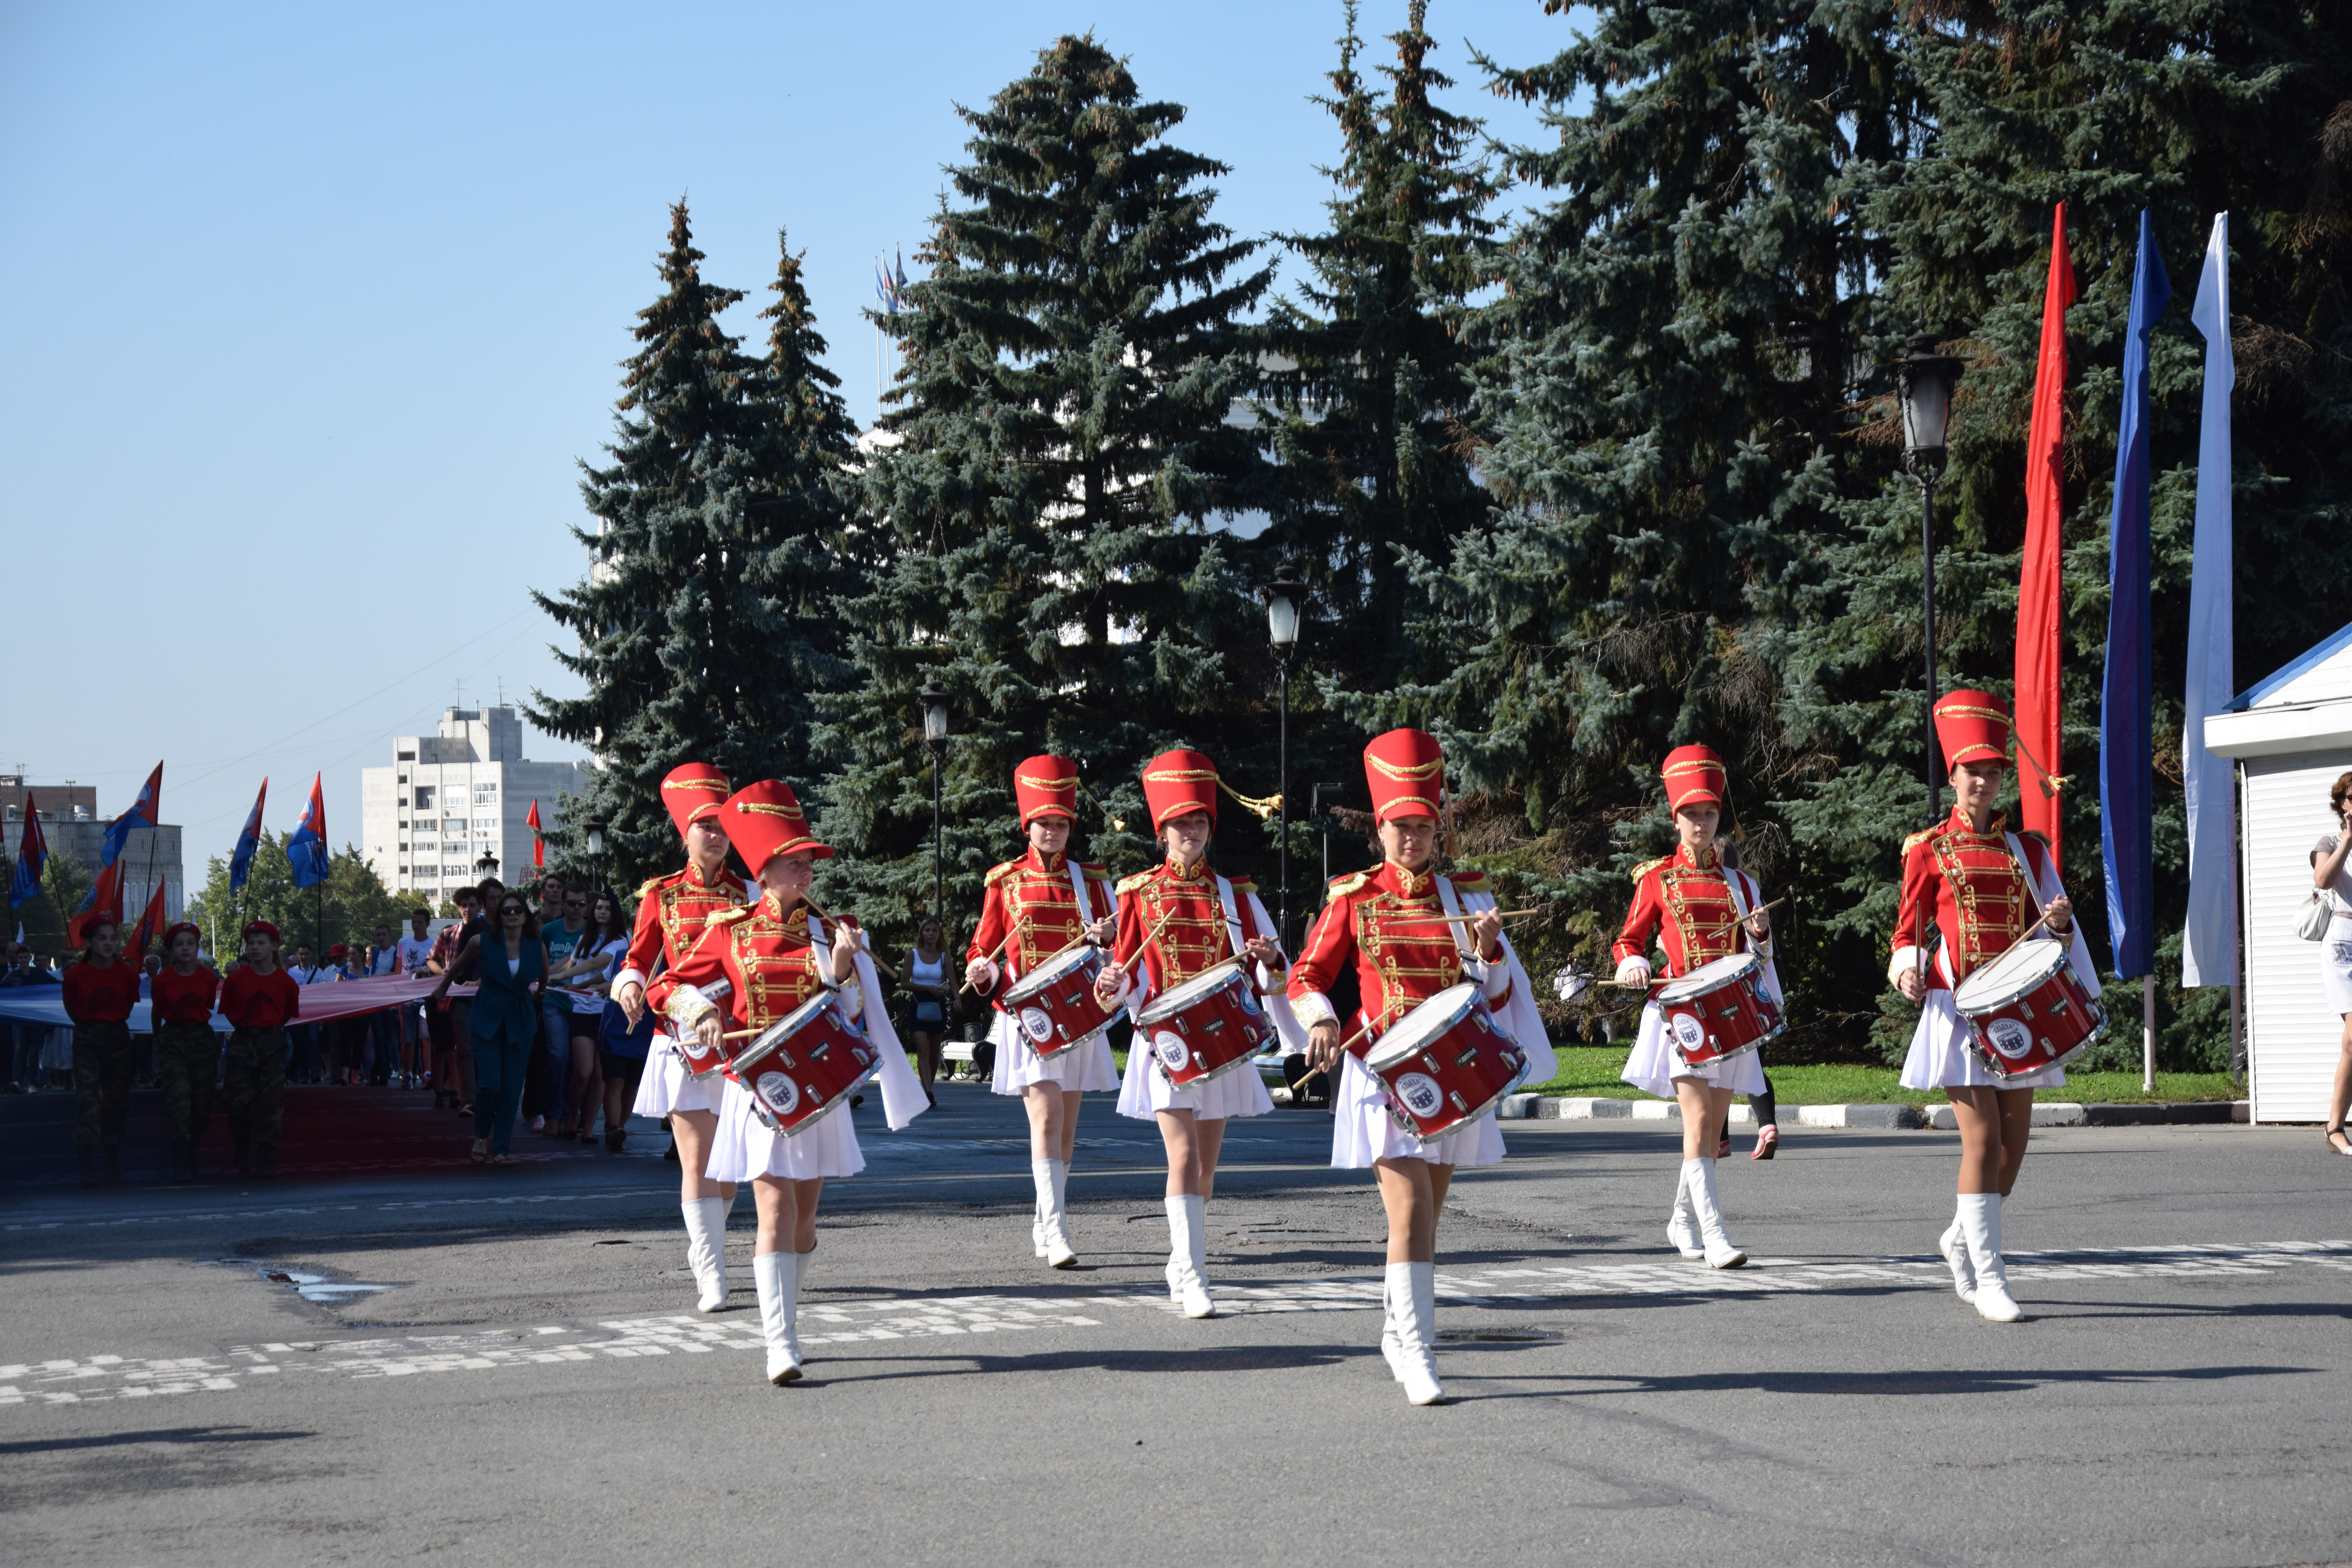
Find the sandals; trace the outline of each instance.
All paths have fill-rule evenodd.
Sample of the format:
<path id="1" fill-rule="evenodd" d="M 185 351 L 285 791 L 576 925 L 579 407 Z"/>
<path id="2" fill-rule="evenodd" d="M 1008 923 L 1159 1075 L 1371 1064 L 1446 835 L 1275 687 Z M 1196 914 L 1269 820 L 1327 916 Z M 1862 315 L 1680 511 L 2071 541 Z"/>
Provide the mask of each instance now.
<path id="1" fill-rule="evenodd" d="M 488 1139 L 478 1139 L 474 1142 L 468 1155 L 471 1163 L 479 1166 L 488 1163 Z"/>
<path id="2" fill-rule="evenodd" d="M 2344 1125 L 2340 1123 L 2324 1129 L 2324 1142 L 2330 1152 L 2340 1154 L 2352 1155 L 2352 1137 L 2348 1137 Z"/>
<path id="3" fill-rule="evenodd" d="M 515 1166 L 518 1163 L 510 1153 L 502 1153 L 491 1157 L 490 1163 L 495 1166 Z"/>
<path id="4" fill-rule="evenodd" d="M 1751 1160 L 1769 1160 L 1775 1157 L 1780 1141 L 1777 1126 L 1769 1122 L 1759 1131 L 1757 1142 L 1750 1155 Z"/>

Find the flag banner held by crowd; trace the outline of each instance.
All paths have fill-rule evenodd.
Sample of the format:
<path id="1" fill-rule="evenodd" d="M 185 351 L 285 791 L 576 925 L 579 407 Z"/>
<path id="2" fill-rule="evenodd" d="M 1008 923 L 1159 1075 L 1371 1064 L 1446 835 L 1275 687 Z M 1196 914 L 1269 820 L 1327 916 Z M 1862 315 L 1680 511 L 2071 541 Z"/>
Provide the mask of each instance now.
<path id="1" fill-rule="evenodd" d="M 232 855 L 229 875 L 229 886 L 232 892 L 241 889 L 248 876 L 252 861 L 258 847 L 268 779 L 265 776 L 251 811 Z"/>
<path id="2" fill-rule="evenodd" d="M 2021 827 L 2045 836 L 2054 860 L 2063 866 L 2061 848 L 2063 809 L 2057 775 L 2063 773 L 2061 727 L 2063 494 L 2058 462 L 2063 431 L 2063 401 L 2067 367 L 2065 320 L 2077 290 L 2065 235 L 2065 203 L 2056 207 L 2026 458 L 2026 531 L 2021 570 L 2015 665 L 2014 729 L 2021 752 L 2018 767 Z"/>
<path id="3" fill-rule="evenodd" d="M 32 793 L 27 791 L 25 797 L 23 826 L 12 879 L 10 900 L 11 907 L 23 903 L 39 891 L 47 857 L 46 839 Z"/>
<path id="4" fill-rule="evenodd" d="M 372 977 L 301 987 L 298 1026 L 328 1022 L 415 1002 L 429 995 L 439 979 L 428 974 Z M 0 1022 L 58 1027 L 71 1027 L 58 987 L 0 988 Z M 127 1025 L 133 1034 L 152 1032 L 151 1003 L 142 1001 L 135 1005 Z M 477 989 L 473 984 L 451 985 L 449 995 L 457 998 L 470 997 Z M 230 1027 L 226 1018 L 216 1014 L 210 1022 L 216 1032 L 226 1034 Z"/>
<path id="5" fill-rule="evenodd" d="M 131 831 L 142 826 L 153 829 L 160 825 L 160 790 L 163 763 L 159 761 L 132 805 L 110 825 L 101 846 L 101 867 L 111 866 L 119 857 Z"/>
<path id="6" fill-rule="evenodd" d="M 323 881 L 329 873 L 330 857 L 326 836 L 322 792 L 322 774 L 316 775 L 303 819 L 287 841 L 286 849 L 296 886 L 308 889 Z"/>
<path id="7" fill-rule="evenodd" d="M 2125 351 L 2123 389 L 2111 524 L 2110 605 L 2101 711 L 2101 836 L 2114 972 L 2124 979 L 2146 975 L 2153 969 L 2154 947 L 2151 584 L 2150 578 L 2149 341 L 2156 321 L 2171 297 L 2171 288 L 2155 243 L 2150 215 L 2143 209 Z"/>
<path id="8" fill-rule="evenodd" d="M 2183 933 L 2182 980 L 2183 988 L 2232 984 L 2238 972 L 2234 800 L 2231 763 L 2205 748 L 2202 730 L 2208 714 L 2228 711 L 2233 700 L 2233 576 L 2231 398 L 2235 378 L 2231 332 L 2227 213 L 2215 215 L 2191 319 L 2206 341 L 2181 746 L 2190 889 Z"/>

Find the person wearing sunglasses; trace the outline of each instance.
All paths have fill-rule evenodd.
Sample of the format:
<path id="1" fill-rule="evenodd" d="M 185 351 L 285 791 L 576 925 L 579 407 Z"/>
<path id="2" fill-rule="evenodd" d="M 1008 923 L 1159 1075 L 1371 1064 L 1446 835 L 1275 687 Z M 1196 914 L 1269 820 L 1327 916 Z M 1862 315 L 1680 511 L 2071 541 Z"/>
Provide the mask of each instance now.
<path id="1" fill-rule="evenodd" d="M 510 1146 L 524 1077 L 540 1034 L 539 996 L 547 974 L 546 952 L 540 937 L 537 918 L 519 893 L 502 891 L 496 900 L 491 927 L 467 941 L 450 973 L 472 970 L 478 986 L 467 1021 L 476 1074 L 475 1139 L 468 1157 L 477 1164 L 514 1165 Z M 436 1007 L 446 995 L 452 974 L 445 973 L 430 999 Z"/>

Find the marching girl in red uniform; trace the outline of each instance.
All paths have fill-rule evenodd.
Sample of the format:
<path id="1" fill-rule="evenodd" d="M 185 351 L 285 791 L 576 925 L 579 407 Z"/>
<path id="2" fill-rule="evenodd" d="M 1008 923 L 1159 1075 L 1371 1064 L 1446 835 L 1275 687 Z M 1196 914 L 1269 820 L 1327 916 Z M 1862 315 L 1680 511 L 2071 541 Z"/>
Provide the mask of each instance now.
<path id="1" fill-rule="evenodd" d="M 2069 942 L 2068 962 L 2079 984 L 2095 996 L 2102 985 L 2046 846 L 2036 835 L 2012 835 L 1996 808 L 2007 769 L 2011 721 L 2007 705 L 1989 692 L 1963 689 L 1946 694 L 1933 707 L 1937 731 L 1958 801 L 1948 818 L 1905 842 L 1902 889 L 1888 978 L 1904 997 L 1924 1005 L 1899 1080 L 1908 1089 L 1945 1089 L 1957 1118 L 1962 1146 L 1956 1218 L 1938 1241 L 1959 1297 L 1992 1322 L 2014 1322 L 2023 1316 L 2009 1289 L 2002 1260 L 2001 1206 L 2019 1176 L 2030 1132 L 2032 1089 L 2064 1084 L 2063 1067 L 2004 1079 L 1989 1072 L 1970 1047 L 1970 1031 L 1954 1005 L 1953 991 L 1969 974 L 2017 944 L 2039 921 L 2053 937 Z M 1932 914 L 1941 940 L 1931 952 L 1926 927 Z"/>
<path id="2" fill-rule="evenodd" d="M 1076 761 L 1054 754 L 1026 758 L 1014 771 L 1014 795 L 1029 847 L 1020 858 L 993 867 L 986 879 L 983 910 L 968 954 L 966 984 L 995 1007 L 989 1036 L 995 1047 L 992 1088 L 996 1094 L 1021 1096 L 1028 1116 L 1036 1203 L 1032 1233 L 1035 1254 L 1057 1269 L 1074 1266 L 1076 1255 L 1067 1231 L 1064 1195 L 1084 1091 L 1117 1089 L 1118 1081 L 1107 1039 L 1101 1032 L 1050 1056 L 1040 1057 L 1017 1020 L 1003 1007 L 1003 995 L 1032 970 L 1081 939 L 1108 947 L 1114 929 L 1116 899 L 1100 866 L 1077 862 L 1066 853 L 1073 825 L 1078 780 Z"/>
<path id="3" fill-rule="evenodd" d="M 1216 821 L 1219 782 L 1214 763 L 1201 752 L 1179 750 L 1156 757 L 1141 773 L 1147 805 L 1168 857 L 1160 866 L 1121 880 L 1114 963 L 1097 980 L 1097 1000 L 1139 1014 L 1151 999 L 1233 958 L 1244 959 L 1258 993 L 1278 996 L 1285 969 L 1272 921 L 1248 881 L 1216 875 L 1205 859 Z M 1118 1108 L 1122 1116 L 1158 1122 L 1170 1166 L 1164 1196 L 1172 1246 L 1166 1273 L 1171 1295 L 1188 1318 L 1209 1318 L 1215 1310 L 1207 1285 L 1204 1216 L 1228 1118 L 1262 1115 L 1274 1108 L 1255 1067 L 1235 1068 L 1202 1083 L 1179 1088 L 1169 1081 L 1139 1029 L 1130 1046 Z M 1306 1044 L 1285 1007 L 1270 1013 L 1294 1051 Z"/>
<path id="4" fill-rule="evenodd" d="M 1724 866 L 1717 837 L 1728 785 L 1725 765 L 1710 748 L 1692 744 L 1671 751 L 1661 768 L 1679 843 L 1674 854 L 1636 868 L 1634 898 L 1612 951 L 1620 984 L 1647 985 L 1653 977 L 1649 953 L 1654 942 L 1664 951 L 1669 980 L 1740 951 L 1753 951 L 1763 963 L 1763 990 L 1777 1004 L 1781 996 L 1766 915 L 1755 912 L 1762 901 L 1752 878 Z M 1660 1004 L 1652 999 L 1642 1010 L 1637 1040 L 1622 1078 L 1650 1093 L 1680 1102 L 1684 1158 L 1666 1236 L 1684 1258 L 1720 1268 L 1742 1266 L 1747 1258 L 1726 1235 L 1716 1179 L 1716 1159 L 1732 1097 L 1766 1092 L 1758 1052 L 1692 1067 L 1678 1059 Z"/>
<path id="5" fill-rule="evenodd" d="M 746 864 L 757 869 L 763 891 L 758 904 L 714 911 L 692 950 L 670 973 L 667 1005 L 676 1026 L 693 1028 L 706 1047 L 719 1047 L 729 1032 L 762 1030 L 827 991 L 843 1019 L 858 1025 L 880 1056 L 880 1079 L 887 1122 L 897 1131 L 928 1108 L 927 1098 L 908 1062 L 883 1005 L 866 1003 L 884 994 L 854 921 L 828 921 L 807 901 L 815 860 L 833 854 L 810 836 L 793 790 L 778 780 L 751 784 L 723 803 L 717 818 Z M 847 1106 L 839 1106 L 793 1136 L 773 1130 L 754 1112 L 748 1091 L 731 1076 L 724 1079 L 724 1099 L 708 1173 L 716 1182 L 753 1184 L 759 1228 L 753 1259 L 770 1383 L 781 1384 L 802 1377 L 803 1359 L 796 1331 L 797 1301 L 816 1242 L 815 1221 L 824 1179 L 856 1174 L 864 1162 Z M 730 984 L 722 1014 L 702 994 L 723 978 Z"/>
<path id="6" fill-rule="evenodd" d="M 730 789 L 723 773 L 705 763 L 686 763 L 664 777 L 661 796 L 686 845 L 689 864 L 679 871 L 649 880 L 639 889 L 635 927 L 612 992 L 634 1029 L 646 1010 L 649 982 L 665 995 L 667 990 L 656 977 L 657 960 L 674 970 L 698 941 L 707 920 L 719 911 L 742 906 L 742 889 L 725 868 L 730 839 L 717 819 Z M 682 1215 L 689 1240 L 688 1261 L 698 1288 L 698 1310 L 708 1313 L 724 1308 L 727 1292 L 724 1237 L 735 1187 L 704 1176 L 720 1104 L 719 1082 L 690 1079 L 667 1030 L 656 1030 L 634 1107 L 635 1114 L 668 1119 L 679 1158 Z"/>
<path id="7" fill-rule="evenodd" d="M 1444 804 L 1444 757 L 1433 736 L 1402 729 L 1376 737 L 1364 751 L 1366 773 L 1384 860 L 1379 868 L 1336 879 L 1286 987 L 1291 1009 L 1310 1032 L 1309 1067 L 1341 1073 L 1334 1099 L 1334 1167 L 1374 1168 L 1388 1221 L 1382 1351 L 1412 1404 L 1427 1405 L 1444 1398 L 1433 1359 L 1435 1223 L 1456 1167 L 1498 1163 L 1505 1147 L 1492 1110 L 1440 1138 L 1425 1142 L 1401 1130 L 1387 1113 L 1384 1087 L 1363 1065 L 1362 1053 L 1421 1003 L 1464 981 L 1479 984 L 1498 1021 L 1528 1058 L 1527 1081 L 1545 1081 L 1558 1071 L 1525 974 L 1501 932 L 1501 920 L 1479 877 L 1449 878 L 1435 871 L 1437 837 Z M 1327 993 L 1353 966 L 1360 1008 L 1344 1026 Z M 1433 917 L 1465 915 L 1467 922 Z"/>

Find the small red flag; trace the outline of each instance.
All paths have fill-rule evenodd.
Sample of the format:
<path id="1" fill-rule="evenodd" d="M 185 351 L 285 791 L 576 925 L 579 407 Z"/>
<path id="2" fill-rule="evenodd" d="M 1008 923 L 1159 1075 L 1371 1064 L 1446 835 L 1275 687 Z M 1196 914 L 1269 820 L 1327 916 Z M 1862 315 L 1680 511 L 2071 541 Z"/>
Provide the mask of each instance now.
<path id="1" fill-rule="evenodd" d="M 2021 563 L 2015 659 L 2015 716 L 2021 826 L 2046 836 L 2055 863 L 2060 860 L 2063 803 L 2057 791 L 2061 759 L 2061 679 L 2063 493 L 2057 461 L 2063 437 L 2063 400 L 2066 375 L 2065 312 L 2077 295 L 2066 239 L 2064 203 L 2056 208 L 2026 458 L 2027 522 Z"/>
<path id="2" fill-rule="evenodd" d="M 149 901 L 125 950 L 126 956 L 135 964 L 142 963 L 150 943 L 161 935 L 166 922 L 165 890 L 163 882 L 159 879 Z"/>
<path id="3" fill-rule="evenodd" d="M 101 919 L 121 923 L 123 862 L 119 857 L 115 862 L 102 868 L 80 911 L 68 921 L 67 928 L 67 945 L 70 948 L 87 947 L 92 929 Z"/>
<path id="4" fill-rule="evenodd" d="M 533 853 L 535 868 L 544 868 L 544 841 L 540 836 L 542 826 L 538 802 L 535 797 L 531 802 L 527 817 L 527 824 L 534 833 Z"/>

